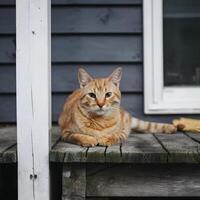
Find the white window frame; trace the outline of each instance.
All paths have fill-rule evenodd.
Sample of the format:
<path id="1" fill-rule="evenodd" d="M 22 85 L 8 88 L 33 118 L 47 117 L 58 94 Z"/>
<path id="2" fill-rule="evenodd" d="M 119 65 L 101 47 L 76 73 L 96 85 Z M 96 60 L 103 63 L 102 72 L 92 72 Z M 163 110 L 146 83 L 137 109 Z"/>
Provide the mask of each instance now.
<path id="1" fill-rule="evenodd" d="M 144 50 L 144 101 L 145 113 L 148 114 L 200 114 L 200 87 L 164 87 L 163 68 L 163 0 L 143 0 L 143 16 Z"/>

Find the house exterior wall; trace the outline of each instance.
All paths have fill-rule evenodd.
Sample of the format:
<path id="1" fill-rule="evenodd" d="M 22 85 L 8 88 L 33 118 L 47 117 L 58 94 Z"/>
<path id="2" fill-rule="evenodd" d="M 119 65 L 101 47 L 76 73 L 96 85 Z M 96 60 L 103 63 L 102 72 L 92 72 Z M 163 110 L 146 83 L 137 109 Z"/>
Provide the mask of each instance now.
<path id="1" fill-rule="evenodd" d="M 122 101 L 122 106 L 134 116 L 150 120 L 161 121 L 168 121 L 177 116 L 171 115 L 166 115 L 162 116 L 154 115 L 144 115 L 143 100 L 143 43 L 142 20 L 142 0 L 52 0 L 52 120 L 56 122 L 64 102 L 66 98 L 72 91 L 78 87 L 77 74 L 77 70 L 80 66 L 85 68 L 89 73 L 95 77 L 109 75 L 115 67 L 122 66 L 124 70 L 121 84 L 121 88 L 123 96 Z M 15 49 L 16 45 L 15 10 L 15 0 L 1 0 L 0 3 L 0 123 L 16 123 L 16 69 L 15 64 L 16 54 Z M 198 118 L 199 114 L 194 116 Z"/>

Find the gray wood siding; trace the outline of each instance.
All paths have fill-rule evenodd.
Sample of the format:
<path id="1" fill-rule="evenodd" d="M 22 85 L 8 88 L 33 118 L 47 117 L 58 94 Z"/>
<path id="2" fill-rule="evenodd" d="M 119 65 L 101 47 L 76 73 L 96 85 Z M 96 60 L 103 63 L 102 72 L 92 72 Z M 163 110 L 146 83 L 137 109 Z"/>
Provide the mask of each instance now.
<path id="1" fill-rule="evenodd" d="M 121 88 L 123 95 L 122 102 L 122 106 L 135 116 L 156 121 L 169 121 L 176 116 L 158 116 L 144 115 L 143 100 L 143 54 L 142 48 L 143 44 L 142 21 L 142 0 L 52 0 L 52 112 L 52 117 L 54 122 L 56 122 L 65 100 L 69 93 L 78 87 L 77 75 L 77 71 L 80 66 L 88 70 L 90 74 L 96 77 L 106 76 L 111 73 L 115 67 L 122 66 L 124 70 Z M 0 3 L 0 123 L 16 122 L 16 105 L 15 101 L 16 85 L 16 71 L 15 64 L 16 54 L 15 50 L 16 46 L 15 9 L 15 0 L 1 0 Z"/>
<path id="2" fill-rule="evenodd" d="M 95 77 L 109 75 L 115 67 L 120 66 L 124 67 L 124 75 L 121 84 L 121 88 L 124 95 L 122 105 L 131 112 L 139 115 L 143 113 L 142 102 L 143 81 L 142 56 L 142 5 L 141 0 L 87 0 L 83 1 L 77 0 L 53 0 L 52 3 L 52 112 L 53 121 L 56 122 L 64 102 L 66 98 L 72 91 L 78 87 L 77 75 L 77 71 L 80 66 L 85 68 Z M 16 122 L 16 95 L 16 69 L 15 64 L 16 56 L 15 47 L 16 49 L 15 6 L 15 0 L 1 0 L 0 3 L 0 93 L 0 122 Z M 141 102 L 139 106 L 136 102 Z"/>

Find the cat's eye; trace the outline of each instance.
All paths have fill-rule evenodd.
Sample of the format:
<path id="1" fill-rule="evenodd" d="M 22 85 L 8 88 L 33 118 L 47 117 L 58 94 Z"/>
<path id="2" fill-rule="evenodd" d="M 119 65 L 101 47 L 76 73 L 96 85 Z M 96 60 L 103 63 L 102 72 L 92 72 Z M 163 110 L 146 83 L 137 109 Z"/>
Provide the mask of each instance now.
<path id="1" fill-rule="evenodd" d="M 107 98 L 111 97 L 112 93 L 111 92 L 107 92 L 105 95 L 106 99 Z"/>
<path id="2" fill-rule="evenodd" d="M 88 93 L 88 95 L 92 98 L 96 98 L 96 95 L 93 93 Z"/>

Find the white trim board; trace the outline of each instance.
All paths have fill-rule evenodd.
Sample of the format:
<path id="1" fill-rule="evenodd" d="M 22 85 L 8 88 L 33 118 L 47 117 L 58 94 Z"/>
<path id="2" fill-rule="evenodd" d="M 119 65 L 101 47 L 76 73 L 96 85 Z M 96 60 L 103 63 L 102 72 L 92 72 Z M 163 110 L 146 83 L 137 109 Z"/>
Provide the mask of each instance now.
<path id="1" fill-rule="evenodd" d="M 18 164 L 18 200 L 50 200 L 49 156 L 50 137 L 51 121 L 51 94 L 50 90 L 51 86 L 51 30 L 50 22 L 51 16 L 51 1 L 47 0 L 17 0 L 16 5 L 16 18 L 17 40 L 17 60 L 16 58 L 17 66 L 16 70 L 17 78 L 17 142 Z"/>
<path id="2" fill-rule="evenodd" d="M 164 87 L 163 72 L 163 0 L 143 0 L 143 21 L 144 43 L 144 103 L 145 113 L 148 114 L 200 114 L 200 87 Z"/>

